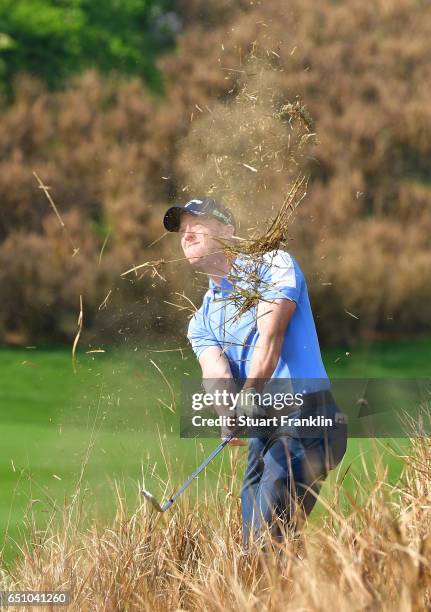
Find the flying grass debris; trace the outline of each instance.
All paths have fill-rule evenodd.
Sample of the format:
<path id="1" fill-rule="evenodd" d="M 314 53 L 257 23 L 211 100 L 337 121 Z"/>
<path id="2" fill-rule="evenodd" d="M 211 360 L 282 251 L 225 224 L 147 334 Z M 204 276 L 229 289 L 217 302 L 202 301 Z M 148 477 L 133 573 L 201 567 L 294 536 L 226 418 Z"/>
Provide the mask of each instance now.
<path id="1" fill-rule="evenodd" d="M 121 276 L 123 277 L 131 273 L 143 268 L 152 268 L 154 272 L 155 271 L 157 267 L 161 266 L 167 263 L 164 259 L 158 259 L 160 260 L 149 261 L 142 264 L 136 265 L 122 273 Z"/>
<path id="2" fill-rule="evenodd" d="M 32 172 L 38 182 L 39 188 L 43 190 L 63 230 L 72 247 L 73 251 L 72 256 L 73 258 L 79 252 L 79 248 L 76 247 L 59 212 L 49 191 L 50 187 L 44 184 L 43 182 L 35 171 Z"/>
<path id="3" fill-rule="evenodd" d="M 107 307 L 107 302 L 109 298 L 112 293 L 112 290 L 109 290 L 109 291 L 102 303 L 99 305 L 98 309 L 99 311 Z"/>
<path id="4" fill-rule="evenodd" d="M 314 132 L 314 122 L 304 103 L 298 98 L 297 98 L 295 102 L 282 105 L 280 109 L 275 116 L 280 119 L 283 120 L 287 119 L 290 125 L 294 119 L 298 119 L 312 137 L 317 135 Z"/>
<path id="5" fill-rule="evenodd" d="M 44 184 L 43 182 L 35 171 L 32 172 L 37 181 L 40 189 L 42 189 L 50 204 L 72 248 L 72 257 L 75 257 L 79 252 L 79 248 L 75 246 L 71 236 L 65 224 L 49 191 L 50 187 Z M 78 320 L 78 330 L 73 343 L 72 350 L 72 365 L 74 373 L 76 373 L 76 348 L 82 331 L 83 321 L 83 310 L 82 295 L 80 295 L 80 310 Z M 110 234 L 108 233 L 103 244 L 99 257 L 99 265 L 100 263 L 103 252 Z"/>
<path id="6" fill-rule="evenodd" d="M 101 263 L 102 257 L 106 246 L 108 241 L 111 234 L 111 231 L 109 230 L 105 238 L 100 251 L 98 260 L 99 266 Z"/>
<path id="7" fill-rule="evenodd" d="M 174 409 L 171 411 L 176 412 L 177 407 L 176 409 L 175 393 L 173 388 L 166 376 L 160 367 L 151 359 L 149 359 L 150 362 L 156 369 L 160 374 L 165 382 L 169 390 L 171 395 L 172 403 Z"/>
<path id="8" fill-rule="evenodd" d="M 229 195 L 231 188 L 229 181 L 229 173 L 226 168 L 235 166 L 231 162 L 237 162 L 257 177 L 263 174 L 262 188 L 266 189 L 265 168 L 275 163 L 277 172 L 288 170 L 287 165 L 299 166 L 299 160 L 305 148 L 315 141 L 314 122 L 304 103 L 297 97 L 293 103 L 287 101 L 276 106 L 271 102 L 271 108 L 263 106 L 264 127 L 267 117 L 288 125 L 290 129 L 286 139 L 289 143 L 287 156 L 281 155 L 284 149 L 278 140 L 274 149 L 267 150 L 265 133 L 253 148 L 253 157 L 247 159 L 250 163 L 237 159 L 230 159 L 223 149 L 211 154 L 215 168 L 216 176 L 222 183 L 222 191 Z M 251 264 L 248 274 L 256 273 L 264 255 L 272 251 L 286 247 L 288 240 L 288 232 L 296 210 L 307 194 L 308 176 L 300 172 L 291 184 L 278 212 L 261 235 L 244 238 L 237 235 L 229 244 L 220 241 L 221 247 L 229 259 L 234 262 L 237 257 L 246 257 Z M 262 67 L 259 59 L 254 56 L 256 44 L 251 54 L 250 74 L 245 70 L 238 70 L 234 68 L 222 68 L 230 71 L 245 74 L 246 78 L 236 98 L 237 103 L 245 102 L 247 108 L 260 108 L 260 92 L 259 85 L 254 79 L 247 80 L 256 73 L 256 68 Z M 250 309 L 262 299 L 258 289 L 252 292 L 234 286 L 234 291 L 226 298 L 238 304 L 238 316 Z M 160 276 L 160 269 L 165 265 L 179 260 L 168 261 L 160 259 L 133 266 L 122 274 L 123 277 L 141 270 L 151 269 L 153 276 Z M 206 190 L 208 194 L 214 191 L 217 198 L 217 189 L 214 183 L 214 172 L 209 175 Z M 186 308 L 170 300 L 167 303 L 181 310 Z M 253 125 L 246 123 L 246 129 L 255 129 L 255 121 Z M 291 137 L 295 144 L 294 152 L 290 145 Z M 274 126 L 269 123 L 267 128 L 270 133 Z M 195 104 L 198 111 L 203 112 L 202 108 Z M 232 196 L 232 203 L 237 199 Z"/>
<path id="9" fill-rule="evenodd" d="M 174 414 L 175 414 L 175 410 L 172 407 L 172 406 L 163 401 L 159 398 L 157 398 L 157 400 L 162 406 L 166 408 L 171 412 Z"/>
<path id="10" fill-rule="evenodd" d="M 257 169 L 245 163 L 242 163 L 243 166 L 248 169 L 252 171 L 253 172 L 257 173 L 258 171 Z"/>
<path id="11" fill-rule="evenodd" d="M 196 313 L 198 309 L 191 299 L 187 297 L 184 293 L 175 292 L 175 295 L 177 295 L 187 303 L 185 304 L 176 304 L 176 303 L 165 300 L 164 301 L 166 304 L 174 306 L 176 308 L 181 311 L 188 311 L 192 314 Z"/>
<path id="12" fill-rule="evenodd" d="M 82 330 L 83 324 L 83 306 L 82 295 L 80 295 L 80 310 L 78 318 L 78 330 L 73 343 L 72 350 L 72 365 L 75 375 L 77 371 L 76 366 L 76 350 Z"/>
<path id="13" fill-rule="evenodd" d="M 168 264 L 175 263 L 182 261 L 187 261 L 187 257 L 175 258 L 177 259 L 168 260 L 162 259 L 145 262 L 142 264 L 136 265 L 122 273 L 121 278 L 131 273 L 143 268 L 152 268 L 152 276 L 154 277 L 155 275 L 159 276 L 162 280 L 166 280 L 159 274 L 158 269 L 160 267 Z"/>
<path id="14" fill-rule="evenodd" d="M 221 247 L 229 258 L 233 260 L 238 256 L 246 255 L 254 265 L 255 274 L 264 254 L 278 249 L 286 245 L 288 240 L 288 230 L 294 214 L 299 205 L 306 195 L 307 191 L 308 179 L 305 175 L 299 174 L 286 195 L 279 211 L 276 216 L 270 223 L 266 232 L 258 238 L 246 239 L 237 237 L 236 241 L 229 243 L 220 240 Z M 262 298 L 260 291 L 253 292 L 237 288 L 228 298 L 238 304 L 238 312 L 236 316 L 240 316 L 259 302 Z M 186 260 L 186 257 L 168 261 L 161 259 L 147 262 L 135 266 L 122 273 L 122 277 L 141 269 L 146 268 L 152 269 L 152 275 L 162 277 L 157 269 L 165 264 Z M 253 275 L 253 270 L 248 273 Z"/>
<path id="15" fill-rule="evenodd" d="M 288 229 L 294 213 L 301 202 L 306 195 L 308 180 L 306 176 L 299 174 L 287 194 L 280 209 L 275 218 L 271 221 L 267 230 L 263 235 L 257 238 L 249 239 L 243 239 L 238 243 L 224 244 L 224 248 L 227 254 L 234 255 L 244 254 L 254 256 L 260 256 L 271 251 L 276 250 L 287 244 L 288 236 Z"/>
<path id="16" fill-rule="evenodd" d="M 359 320 L 359 317 L 355 315 L 347 310 L 345 310 L 346 315 L 347 314 L 353 318 L 357 320 Z"/>

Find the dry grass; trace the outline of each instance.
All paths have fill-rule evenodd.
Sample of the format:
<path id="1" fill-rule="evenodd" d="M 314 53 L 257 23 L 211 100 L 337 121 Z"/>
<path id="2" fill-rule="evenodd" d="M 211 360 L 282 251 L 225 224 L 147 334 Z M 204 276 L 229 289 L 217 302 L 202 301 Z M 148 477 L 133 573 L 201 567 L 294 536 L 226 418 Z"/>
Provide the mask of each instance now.
<path id="1" fill-rule="evenodd" d="M 296 179 L 285 197 L 280 209 L 274 219 L 269 222 L 268 227 L 263 235 L 249 239 L 242 239 L 224 245 L 227 255 L 244 255 L 254 256 L 259 263 L 262 255 L 271 251 L 287 246 L 289 225 L 293 220 L 293 216 L 297 208 L 306 195 L 306 191 L 308 180 L 306 176 L 299 175 Z"/>
<path id="2" fill-rule="evenodd" d="M 85 528 L 82 498 L 79 492 L 60 514 L 60 526 L 55 519 L 45 532 L 33 532 L 12 570 L 3 573 L 1 589 L 72 590 L 73 610 L 334 610 L 425 610 L 431 605 L 431 440 L 423 438 L 414 440 L 398 486 L 389 486 L 384 468 L 379 470 L 374 482 L 358 483 L 354 499 L 342 490 L 342 470 L 327 502 L 326 517 L 316 526 L 307 526 L 300 551 L 288 542 L 281 550 L 262 553 L 256 549 L 244 557 L 241 545 L 240 503 L 233 484 L 237 481 L 238 464 L 236 450 L 229 451 L 233 477 L 228 479 L 220 477 L 216 488 L 201 490 L 197 503 L 186 493 L 167 515 L 157 515 L 145 504 L 130 512 L 118 491 L 116 516 L 112 523 L 104 526 L 95 522 Z M 168 493 L 174 487 L 168 482 Z"/>

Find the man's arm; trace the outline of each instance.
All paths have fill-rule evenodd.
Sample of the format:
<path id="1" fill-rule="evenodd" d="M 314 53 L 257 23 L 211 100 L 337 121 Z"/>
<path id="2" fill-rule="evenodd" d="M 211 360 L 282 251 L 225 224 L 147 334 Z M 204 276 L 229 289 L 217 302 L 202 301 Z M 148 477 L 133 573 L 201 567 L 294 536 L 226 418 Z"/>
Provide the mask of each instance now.
<path id="1" fill-rule="evenodd" d="M 229 393 L 236 393 L 236 390 L 229 363 L 225 355 L 220 347 L 210 346 L 203 351 L 198 359 L 201 366 L 203 382 L 206 392 L 212 394 L 217 390 L 221 391 L 225 390 Z M 230 408 L 230 404 L 223 406 L 216 406 L 217 413 L 222 416 L 226 415 L 232 417 L 236 414 Z M 245 445 L 245 441 L 233 437 L 229 444 L 241 446 Z M 229 430 L 222 428 L 222 434 L 227 435 Z"/>
<path id="2" fill-rule="evenodd" d="M 232 375 L 229 363 L 221 348 L 218 346 L 209 346 L 200 354 L 199 361 L 202 371 L 203 380 L 208 379 L 232 379 Z"/>
<path id="3" fill-rule="evenodd" d="M 244 385 L 244 389 L 252 387 L 261 392 L 267 380 L 271 378 L 279 360 L 286 330 L 289 323 L 296 309 L 296 304 L 293 300 L 285 299 L 277 299 L 271 302 L 263 301 L 259 302 L 257 309 L 257 326 L 259 333 L 259 337 L 253 352 L 248 379 Z"/>

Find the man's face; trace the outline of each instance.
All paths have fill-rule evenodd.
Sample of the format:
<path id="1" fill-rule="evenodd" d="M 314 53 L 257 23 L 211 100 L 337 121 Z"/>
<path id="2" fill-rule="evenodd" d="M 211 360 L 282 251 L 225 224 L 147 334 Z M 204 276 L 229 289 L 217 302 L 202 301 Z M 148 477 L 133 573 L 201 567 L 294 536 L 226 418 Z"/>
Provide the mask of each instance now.
<path id="1" fill-rule="evenodd" d="M 181 245 L 185 256 L 191 265 L 199 267 L 204 267 L 220 258 L 222 251 L 222 247 L 218 239 L 225 240 L 232 236 L 233 230 L 233 226 L 228 226 L 214 219 L 210 219 L 198 218 L 190 214 L 184 213 L 181 218 L 179 231 L 181 238 Z"/>

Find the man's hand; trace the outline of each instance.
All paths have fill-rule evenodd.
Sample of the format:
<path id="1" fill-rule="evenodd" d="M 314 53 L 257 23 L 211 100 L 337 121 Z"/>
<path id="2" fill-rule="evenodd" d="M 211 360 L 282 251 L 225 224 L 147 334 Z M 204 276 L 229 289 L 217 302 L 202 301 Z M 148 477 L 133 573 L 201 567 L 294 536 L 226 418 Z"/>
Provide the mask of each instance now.
<path id="1" fill-rule="evenodd" d="M 237 446 L 246 446 L 247 444 L 247 442 L 243 439 L 234 437 L 229 440 L 228 445 Z M 227 437 L 228 439 L 229 434 L 226 434 L 221 436 L 222 440 L 226 440 Z"/>
<path id="2" fill-rule="evenodd" d="M 250 387 L 241 389 L 236 406 L 235 411 L 236 418 L 241 416 L 251 418 L 262 418 L 267 416 L 267 411 L 257 403 L 259 395 L 255 388 Z"/>
<path id="3" fill-rule="evenodd" d="M 246 446 L 247 444 L 246 440 L 239 438 L 233 438 L 229 441 L 228 445 L 237 446 Z"/>

